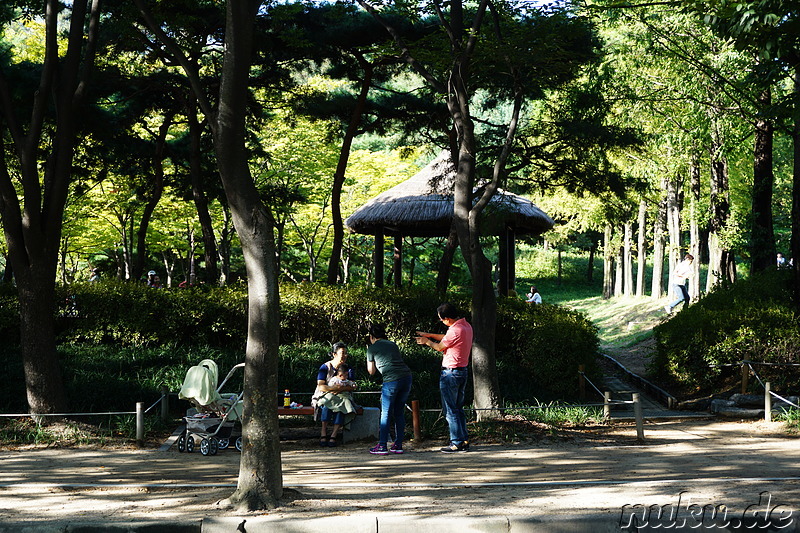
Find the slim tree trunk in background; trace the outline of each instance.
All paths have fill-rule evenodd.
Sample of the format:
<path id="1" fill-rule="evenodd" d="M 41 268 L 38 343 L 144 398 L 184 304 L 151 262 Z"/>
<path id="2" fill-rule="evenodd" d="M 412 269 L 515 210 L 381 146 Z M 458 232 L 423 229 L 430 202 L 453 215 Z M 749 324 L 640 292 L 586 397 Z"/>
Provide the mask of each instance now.
<path id="1" fill-rule="evenodd" d="M 636 296 L 640 297 L 644 296 L 644 292 L 647 252 L 646 245 L 646 241 L 647 203 L 643 198 L 639 203 L 638 220 L 638 238 L 637 242 L 638 252 L 637 275 L 636 290 Z"/>
<path id="2" fill-rule="evenodd" d="M 721 238 L 728 224 L 730 210 L 727 160 L 723 152 L 723 142 L 720 131 L 714 119 L 716 114 L 712 117 L 711 168 L 710 201 L 711 212 L 709 242 L 709 272 L 707 280 L 706 291 L 708 291 L 720 280 L 732 283 L 734 279 L 735 267 L 733 255 Z M 714 113 L 720 113 L 716 109 Z"/>
<path id="3" fill-rule="evenodd" d="M 218 252 L 220 268 L 219 279 L 220 286 L 226 286 L 230 280 L 231 250 L 231 242 L 233 235 L 231 228 L 231 220 L 228 205 L 222 205 L 223 226 L 220 231 L 220 236 L 218 240 Z"/>
<path id="4" fill-rule="evenodd" d="M 633 263 L 632 244 L 633 230 L 632 225 L 629 221 L 624 224 L 624 243 L 623 247 L 624 259 L 624 292 L 625 296 L 633 296 Z"/>
<path id="5" fill-rule="evenodd" d="M 215 285 L 219 285 L 221 281 L 218 266 L 218 253 L 216 240 L 213 227 L 213 222 L 208 209 L 208 199 L 203 189 L 201 181 L 202 170 L 201 165 L 201 141 L 202 127 L 197 118 L 197 102 L 193 95 L 189 95 L 186 103 L 190 137 L 189 165 L 193 199 L 201 227 L 204 252 L 205 272 L 205 280 Z"/>
<path id="6" fill-rule="evenodd" d="M 606 224 L 604 231 L 603 242 L 603 298 L 606 299 L 610 299 L 613 294 L 613 257 L 614 257 L 611 240 L 612 240 L 612 228 L 611 224 Z"/>
<path id="7" fill-rule="evenodd" d="M 662 196 L 661 200 L 659 203 L 654 222 L 653 259 L 653 269 L 651 289 L 651 297 L 657 299 L 662 297 L 664 293 L 663 288 L 663 278 L 664 256 L 665 239 L 664 234 L 666 218 L 667 205 L 666 196 Z M 662 180 L 662 189 L 665 189 L 665 184 Z"/>
<path id="8" fill-rule="evenodd" d="M 587 270 L 586 274 L 587 282 L 591 283 L 593 281 L 594 265 L 595 258 L 598 247 L 598 243 L 596 239 L 593 239 L 589 251 Z"/>
<path id="9" fill-rule="evenodd" d="M 619 297 L 623 295 L 624 291 L 624 247 L 621 242 L 620 244 L 615 246 L 615 271 L 614 292 L 614 296 Z M 622 228 L 618 228 L 618 233 L 623 236 L 625 231 L 619 231 Z"/>
<path id="10" fill-rule="evenodd" d="M 151 164 L 153 178 L 149 184 L 149 192 L 136 235 L 137 241 L 135 258 L 131 276 L 135 280 L 141 279 L 147 258 L 147 233 L 152 216 L 162 196 L 164 188 L 164 160 L 166 156 L 166 143 L 168 132 L 173 122 L 174 110 L 164 116 L 157 135 L 154 140 L 155 150 Z"/>
<path id="11" fill-rule="evenodd" d="M 446 242 L 436 279 L 436 290 L 440 295 L 444 295 L 448 287 L 453 263 L 454 254 L 458 246 L 458 236 L 455 228 L 451 228 L 449 235 Z"/>
<path id="12" fill-rule="evenodd" d="M 800 310 L 800 119 L 795 115 L 795 121 L 792 133 L 793 149 L 793 168 L 791 220 L 792 218 L 790 245 L 791 245 L 794 301 L 796 309 Z M 800 98 L 800 65 L 795 66 L 794 79 L 794 95 Z"/>
<path id="13" fill-rule="evenodd" d="M 754 164 L 752 198 L 752 218 L 750 246 L 752 272 L 760 272 L 776 265 L 776 253 L 772 206 L 774 181 L 773 162 L 773 141 L 774 129 L 771 121 L 758 117 L 755 123 L 754 148 Z M 769 87 L 760 94 L 759 103 L 761 108 L 766 110 L 771 104 L 771 93 Z"/>
<path id="14" fill-rule="evenodd" d="M 666 200 L 667 204 L 667 226 L 669 238 L 669 272 L 671 273 L 682 257 L 681 234 L 681 214 L 679 197 L 682 184 L 680 178 L 677 176 L 673 179 L 668 180 Z"/>
<path id="15" fill-rule="evenodd" d="M 690 167 L 689 178 L 690 176 L 690 192 L 691 196 L 690 203 L 690 241 L 689 252 L 696 258 L 692 264 L 693 274 L 689 281 L 689 293 L 695 298 L 699 297 L 700 293 L 700 257 L 701 257 L 699 224 L 701 200 L 701 178 L 699 162 L 699 156 L 695 153 L 692 157 Z"/>
<path id="16" fill-rule="evenodd" d="M 351 115 L 341 146 L 339 158 L 333 180 L 331 199 L 331 213 L 333 224 L 333 236 L 331 252 L 327 272 L 327 283 L 335 284 L 339 281 L 341 254 L 344 238 L 344 226 L 341 211 L 341 194 L 345 179 L 348 162 L 353 140 L 357 134 L 362 115 L 366 107 L 368 94 L 372 84 L 374 66 L 363 58 L 359 56 L 358 60 L 363 69 L 364 76 L 360 83 L 360 91 Z"/>

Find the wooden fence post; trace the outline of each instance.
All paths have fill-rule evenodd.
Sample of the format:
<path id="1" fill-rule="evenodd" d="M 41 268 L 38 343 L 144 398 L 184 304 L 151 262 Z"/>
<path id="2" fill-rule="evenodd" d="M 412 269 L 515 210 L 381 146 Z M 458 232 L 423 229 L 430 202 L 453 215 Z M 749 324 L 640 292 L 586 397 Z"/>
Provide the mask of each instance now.
<path id="1" fill-rule="evenodd" d="M 636 424 L 637 436 L 637 440 L 644 441 L 643 420 L 642 406 L 640 400 L 639 393 L 632 393 L 632 397 L 633 403 L 634 413 Z"/>
<path id="2" fill-rule="evenodd" d="M 169 420 L 169 388 L 165 385 L 161 387 L 161 395 L 162 393 L 161 402 L 161 419 L 165 422 Z"/>
<path id="3" fill-rule="evenodd" d="M 604 394 L 603 420 L 610 420 L 610 410 L 611 392 L 607 390 Z"/>
<path id="4" fill-rule="evenodd" d="M 411 404 L 412 410 L 412 418 L 414 438 L 415 442 L 421 442 L 421 437 L 420 416 L 419 401 L 417 400 L 412 400 Z"/>
<path id="5" fill-rule="evenodd" d="M 144 404 L 141 402 L 136 402 L 136 442 L 138 446 L 144 446 Z"/>
<path id="6" fill-rule="evenodd" d="M 765 384 L 765 400 L 764 398 L 765 406 L 765 414 L 764 414 L 766 422 L 772 422 L 772 412 L 771 414 L 772 409 L 771 390 L 771 384 L 768 380 Z"/>
<path id="7" fill-rule="evenodd" d="M 743 361 L 741 365 L 741 393 L 746 394 L 747 392 L 749 376 L 749 367 L 747 362 Z"/>

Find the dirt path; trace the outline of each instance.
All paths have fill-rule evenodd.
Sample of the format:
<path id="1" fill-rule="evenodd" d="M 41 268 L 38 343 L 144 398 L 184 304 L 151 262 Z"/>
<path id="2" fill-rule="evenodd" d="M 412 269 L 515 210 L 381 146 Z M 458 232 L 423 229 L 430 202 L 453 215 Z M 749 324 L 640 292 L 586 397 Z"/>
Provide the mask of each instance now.
<path id="1" fill-rule="evenodd" d="M 437 516 L 455 512 L 463 516 L 520 515 L 551 515 L 583 513 L 618 513 L 626 505 L 668 505 L 680 496 L 702 504 L 723 504 L 734 510 L 758 503 L 759 494 L 766 491 L 785 506 L 800 507 L 800 478 L 795 467 L 800 461 L 799 438 L 786 435 L 781 424 L 722 422 L 712 420 L 647 424 L 645 443 L 636 443 L 633 427 L 603 428 L 568 438 L 544 439 L 536 443 L 508 445 L 476 443 L 470 453 L 449 455 L 438 452 L 438 443 L 425 443 L 400 456 L 371 456 L 365 443 L 353 443 L 334 449 L 294 447 L 283 452 L 283 477 L 287 492 L 297 497 L 267 515 L 291 518 L 318 518 L 340 514 L 379 513 L 418 517 Z M 25 449 L 0 452 L 0 522 L 114 522 L 150 520 L 196 520 L 205 516 L 240 516 L 218 503 L 233 491 L 239 468 L 239 453 L 227 450 L 214 457 L 173 451 L 93 449 Z"/>

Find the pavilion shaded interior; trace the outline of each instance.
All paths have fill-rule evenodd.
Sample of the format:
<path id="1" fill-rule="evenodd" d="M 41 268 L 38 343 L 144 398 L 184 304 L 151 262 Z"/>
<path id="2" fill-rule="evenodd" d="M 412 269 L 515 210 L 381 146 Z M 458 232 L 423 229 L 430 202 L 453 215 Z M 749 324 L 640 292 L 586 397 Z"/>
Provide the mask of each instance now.
<path id="1" fill-rule="evenodd" d="M 430 163 L 414 176 L 368 201 L 345 220 L 346 227 L 353 233 L 373 235 L 375 239 L 374 266 L 375 286 L 383 286 L 385 237 L 393 237 L 394 285 L 399 288 L 402 283 L 402 271 L 403 237 L 448 237 L 452 225 L 454 206 L 453 186 L 457 172 L 448 152 L 444 151 Z M 538 235 L 552 228 L 554 223 L 550 217 L 530 201 L 518 195 L 499 189 L 481 215 L 481 230 L 484 235 L 497 235 L 499 239 L 498 268 L 499 274 L 498 289 L 503 296 L 515 287 L 515 250 L 516 234 Z"/>

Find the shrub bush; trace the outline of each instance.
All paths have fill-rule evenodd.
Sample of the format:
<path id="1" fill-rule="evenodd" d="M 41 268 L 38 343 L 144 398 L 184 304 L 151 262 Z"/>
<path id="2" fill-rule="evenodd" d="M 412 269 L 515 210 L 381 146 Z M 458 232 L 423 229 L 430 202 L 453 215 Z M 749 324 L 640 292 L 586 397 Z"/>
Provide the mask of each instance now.
<path id="1" fill-rule="evenodd" d="M 702 299 L 655 328 L 656 349 L 651 369 L 656 376 L 670 381 L 685 392 L 701 389 L 714 392 L 723 386 L 724 379 L 739 370 L 728 365 L 735 365 L 744 360 L 768 363 L 800 363 L 800 325 L 797 314 L 790 306 L 790 279 L 787 272 L 773 270 L 736 283 L 728 287 L 718 287 Z M 787 383 L 791 381 L 798 382 L 798 377 L 782 372 L 780 378 Z"/>
<path id="2" fill-rule="evenodd" d="M 115 408 L 127 410 L 136 402 L 157 398 L 162 384 L 177 392 L 187 369 L 207 357 L 218 362 L 221 376 L 243 358 L 246 329 L 246 291 L 242 288 L 153 290 L 137 284 L 108 282 L 93 284 L 76 284 L 58 289 L 59 305 L 60 345 L 71 407 L 89 410 L 115 403 Z M 427 406 L 439 406 L 438 380 L 441 356 L 427 347 L 418 346 L 413 340 L 415 331 L 446 332 L 435 312 L 440 300 L 424 290 L 402 290 L 305 284 L 281 286 L 281 336 L 280 387 L 292 390 L 300 403 L 309 403 L 317 369 L 327 358 L 331 344 L 340 340 L 350 345 L 351 364 L 357 369 L 362 390 L 379 391 L 379 377 L 370 379 L 365 372 L 366 328 L 372 321 L 386 323 L 389 338 L 399 343 L 414 374 L 413 396 Z M 518 403 L 570 398 L 577 394 L 577 365 L 585 364 L 590 375 L 598 375 L 594 362 L 598 344 L 596 328 L 580 313 L 552 305 L 533 306 L 516 299 L 499 300 L 496 342 L 498 374 L 502 397 Z M 449 299 L 462 310 L 469 310 L 469 302 L 464 296 L 448 295 Z M 377 395 L 359 395 L 363 405 L 377 405 Z M 21 367 L 13 366 L 13 379 L 22 382 Z M 5 408 L 15 399 L 7 398 L 0 406 Z M 24 393 L 19 400 L 18 408 L 24 408 Z M 70 312 L 73 299 L 78 313 Z"/>

